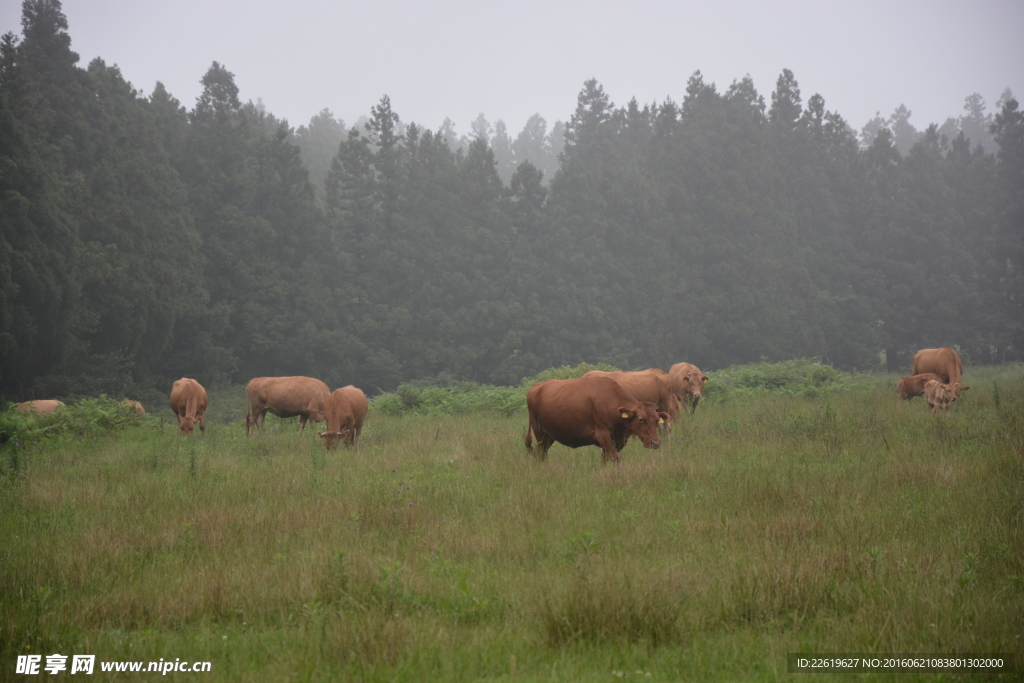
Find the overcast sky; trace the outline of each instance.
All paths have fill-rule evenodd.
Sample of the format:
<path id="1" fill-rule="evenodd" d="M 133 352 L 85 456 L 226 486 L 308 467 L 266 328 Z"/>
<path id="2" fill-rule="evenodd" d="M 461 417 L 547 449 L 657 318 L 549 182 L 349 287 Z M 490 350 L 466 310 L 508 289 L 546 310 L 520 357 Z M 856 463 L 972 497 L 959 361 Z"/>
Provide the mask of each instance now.
<path id="1" fill-rule="evenodd" d="M 965 96 L 978 91 L 986 100 L 990 114 L 1006 86 L 1021 100 L 1024 90 L 1024 3 L 1020 0 L 863 0 L 852 2 L 781 0 L 615 0 L 507 0 L 499 3 L 476 0 L 363 0 L 344 2 L 241 0 L 64 0 L 70 36 L 83 68 L 96 56 L 119 66 L 125 78 L 148 95 L 158 80 L 190 110 L 201 89 L 200 79 L 215 59 L 234 73 L 242 101 L 261 99 L 269 111 L 298 127 L 325 107 L 350 125 L 387 94 L 401 119 L 435 129 L 449 116 L 462 134 L 480 111 L 492 122 L 503 118 L 513 138 L 531 114 L 539 113 L 551 123 L 571 117 L 583 81 L 596 77 L 615 104 L 683 99 L 687 78 L 698 69 L 721 90 L 748 73 L 767 102 L 783 67 L 793 70 L 805 101 L 817 92 L 858 131 L 878 110 L 886 117 L 901 103 L 914 112 L 910 120 L 919 130 L 961 113 Z M 0 32 L 21 33 L 19 0 L 0 1 Z"/>

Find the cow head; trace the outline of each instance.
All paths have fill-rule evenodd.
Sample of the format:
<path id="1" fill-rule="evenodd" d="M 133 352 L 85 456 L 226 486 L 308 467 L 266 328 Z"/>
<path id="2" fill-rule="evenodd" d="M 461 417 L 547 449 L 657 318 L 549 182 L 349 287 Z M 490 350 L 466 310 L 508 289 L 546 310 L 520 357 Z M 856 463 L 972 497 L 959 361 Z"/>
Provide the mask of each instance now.
<path id="1" fill-rule="evenodd" d="M 325 446 L 327 450 L 332 450 L 339 440 L 346 437 L 350 433 L 351 429 L 347 427 L 339 431 L 323 432 L 318 432 L 319 436 L 325 439 Z"/>
<path id="2" fill-rule="evenodd" d="M 180 431 L 184 436 L 188 436 L 192 433 L 195 423 L 195 419 L 191 417 L 186 416 L 180 418 L 179 425 Z"/>
<path id="3" fill-rule="evenodd" d="M 692 373 L 685 378 L 688 385 L 690 392 L 694 399 L 700 399 L 702 396 L 702 392 L 704 384 L 709 378 L 706 376 L 695 373 Z"/>
<path id="4" fill-rule="evenodd" d="M 619 415 L 624 422 L 627 432 L 637 436 L 646 448 L 660 448 L 661 443 L 658 437 L 658 425 L 667 422 L 669 415 L 664 412 L 658 412 L 657 407 L 653 402 L 638 403 L 635 409 L 619 408 Z"/>
<path id="5" fill-rule="evenodd" d="M 909 388 L 907 384 L 910 377 L 901 377 L 897 384 L 896 390 L 899 400 L 906 400 L 912 397 Z"/>

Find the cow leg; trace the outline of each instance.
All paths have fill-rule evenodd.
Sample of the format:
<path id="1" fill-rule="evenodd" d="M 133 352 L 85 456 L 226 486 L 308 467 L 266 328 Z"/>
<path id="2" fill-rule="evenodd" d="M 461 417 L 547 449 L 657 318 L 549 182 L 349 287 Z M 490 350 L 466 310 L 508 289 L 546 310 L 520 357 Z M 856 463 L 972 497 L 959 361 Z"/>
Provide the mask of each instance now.
<path id="1" fill-rule="evenodd" d="M 261 410 L 256 413 L 254 420 L 258 430 L 261 436 L 266 436 L 263 428 L 263 423 L 265 418 L 266 410 Z"/>
<path id="2" fill-rule="evenodd" d="M 595 434 L 595 438 L 602 450 L 602 462 L 606 462 L 610 460 L 614 462 L 619 462 L 619 456 L 616 445 L 611 433 L 606 431 L 600 431 Z"/>
<path id="3" fill-rule="evenodd" d="M 201 432 L 201 436 L 205 437 L 205 414 L 201 413 L 198 418 Z"/>
<path id="4" fill-rule="evenodd" d="M 541 461 L 546 461 L 549 449 L 554 441 L 549 435 L 544 434 L 538 438 L 537 448 L 534 452 Z"/>
<path id="5" fill-rule="evenodd" d="M 691 414 L 694 414 L 696 410 L 697 405 L 700 399 L 699 397 L 693 397 L 692 399 Z"/>
<path id="6" fill-rule="evenodd" d="M 299 434 L 302 434 L 308 418 L 308 414 L 300 414 L 300 423 Z"/>

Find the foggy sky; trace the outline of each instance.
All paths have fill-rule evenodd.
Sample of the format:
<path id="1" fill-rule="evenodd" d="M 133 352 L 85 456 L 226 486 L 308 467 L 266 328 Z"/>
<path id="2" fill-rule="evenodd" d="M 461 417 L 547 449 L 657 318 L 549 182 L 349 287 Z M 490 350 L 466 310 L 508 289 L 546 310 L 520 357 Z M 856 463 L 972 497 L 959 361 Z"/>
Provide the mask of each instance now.
<path id="1" fill-rule="evenodd" d="M 242 101 L 262 99 L 268 111 L 298 127 L 326 106 L 350 126 L 386 93 L 402 120 L 435 129 L 449 116 L 463 134 L 480 111 L 492 122 L 503 118 L 513 138 L 531 114 L 539 113 L 551 123 L 571 117 L 582 82 L 596 77 L 617 106 L 634 96 L 642 103 L 683 98 L 687 79 L 697 69 L 721 91 L 748 73 L 767 102 L 783 67 L 793 70 L 805 102 L 817 92 L 858 131 L 878 110 L 885 117 L 903 103 L 913 112 L 910 122 L 919 130 L 962 113 L 964 97 L 978 91 L 986 100 L 989 114 L 1006 86 L 1024 102 L 1024 3 L 1017 0 L 868 0 L 853 2 L 734 0 L 721 2 L 516 0 L 503 2 L 379 0 L 336 3 L 301 0 L 183 0 L 153 3 L 136 0 L 63 0 L 73 46 L 84 69 L 95 56 L 119 66 L 125 78 L 148 95 L 158 80 L 190 110 L 201 90 L 200 79 L 215 59 L 234 73 Z M 0 2 L 0 32 L 20 33 L 21 0 Z"/>

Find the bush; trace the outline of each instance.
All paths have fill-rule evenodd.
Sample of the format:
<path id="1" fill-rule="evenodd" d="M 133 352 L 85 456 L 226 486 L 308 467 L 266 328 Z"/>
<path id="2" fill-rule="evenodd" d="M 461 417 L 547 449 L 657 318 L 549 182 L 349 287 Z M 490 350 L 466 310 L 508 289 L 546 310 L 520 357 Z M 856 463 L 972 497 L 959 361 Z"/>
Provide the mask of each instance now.
<path id="1" fill-rule="evenodd" d="M 546 370 L 532 377 L 525 378 L 519 387 L 502 387 L 465 382 L 458 382 L 443 373 L 436 378 L 443 386 L 424 386 L 422 380 L 401 385 L 393 392 L 380 394 L 371 400 L 372 407 L 388 415 L 400 416 L 409 414 L 424 415 L 454 415 L 480 411 L 507 416 L 526 409 L 526 393 L 535 383 L 549 379 L 564 379 L 581 377 L 587 372 L 594 370 L 610 371 L 617 369 L 604 363 L 594 365 L 583 363 L 575 367 L 565 366 Z"/>
<path id="2" fill-rule="evenodd" d="M 123 404 L 118 400 L 103 396 L 93 399 L 85 398 L 72 405 L 60 407 L 53 414 L 18 413 L 14 404 L 10 404 L 7 410 L 0 414 L 0 445 L 20 445 L 44 438 L 64 436 L 84 437 L 112 434 L 143 423 L 145 418 L 136 412 L 132 406 Z"/>
<path id="3" fill-rule="evenodd" d="M 799 359 L 774 363 L 762 363 L 734 366 L 714 372 L 704 388 L 704 397 L 713 400 L 726 400 L 765 391 L 772 391 L 787 395 L 798 395 L 814 398 L 843 388 L 850 382 L 850 375 L 812 359 Z"/>
<path id="4" fill-rule="evenodd" d="M 374 410 L 379 410 L 385 414 L 398 416 L 410 414 L 423 415 L 455 415 L 478 411 L 485 411 L 500 415 L 510 415 L 525 408 L 525 391 L 515 387 L 500 387 L 464 382 L 454 386 L 444 387 L 423 387 L 406 384 L 399 386 L 395 392 L 381 394 L 371 400 L 371 404 Z"/>

